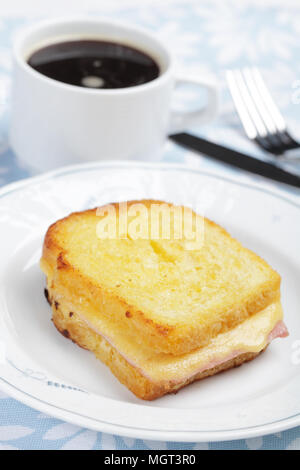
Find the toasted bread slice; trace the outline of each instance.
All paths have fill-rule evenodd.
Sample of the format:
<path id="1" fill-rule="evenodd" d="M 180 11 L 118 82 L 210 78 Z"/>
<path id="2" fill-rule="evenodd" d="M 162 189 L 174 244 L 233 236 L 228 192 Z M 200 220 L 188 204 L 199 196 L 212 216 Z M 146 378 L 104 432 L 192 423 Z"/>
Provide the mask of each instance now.
<path id="1" fill-rule="evenodd" d="M 175 233 L 173 218 L 171 224 L 170 240 L 163 237 L 159 228 L 158 237 L 153 237 L 150 229 L 146 237 L 135 239 L 128 228 L 124 231 L 121 225 L 123 215 L 118 204 L 95 209 L 74 213 L 52 225 L 48 230 L 45 238 L 41 266 L 48 278 L 48 285 L 53 289 L 57 289 L 59 295 L 82 307 L 82 313 L 93 327 L 98 329 L 102 319 L 110 319 L 117 329 L 126 329 L 133 335 L 137 344 L 146 344 L 157 352 L 179 355 L 207 345 L 212 338 L 233 328 L 251 316 L 264 309 L 279 298 L 280 277 L 265 261 L 243 246 L 219 226 L 187 209 L 193 215 L 192 226 L 198 225 L 201 229 L 200 238 L 194 243 L 184 235 L 179 239 Z M 150 212 L 156 205 L 161 216 L 168 215 L 176 206 L 158 201 L 129 201 L 125 209 L 130 224 L 136 227 L 146 221 L 152 220 Z M 109 231 L 117 219 L 116 227 L 123 231 L 108 238 L 98 225 L 105 219 Z M 140 205 L 140 212 L 137 217 L 136 203 Z"/>

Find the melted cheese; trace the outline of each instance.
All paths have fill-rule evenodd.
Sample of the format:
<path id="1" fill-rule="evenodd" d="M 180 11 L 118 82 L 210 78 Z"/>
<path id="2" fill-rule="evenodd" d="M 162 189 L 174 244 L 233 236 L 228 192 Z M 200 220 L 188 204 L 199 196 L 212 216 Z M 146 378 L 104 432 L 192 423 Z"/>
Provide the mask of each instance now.
<path id="1" fill-rule="evenodd" d="M 283 314 L 280 301 L 275 302 L 260 312 L 250 317 L 233 329 L 214 337 L 207 346 L 179 356 L 161 353 L 156 353 L 150 348 L 137 342 L 131 332 L 127 330 L 122 330 L 112 321 L 106 318 L 98 318 L 95 325 L 94 316 L 89 314 L 80 304 L 68 302 L 63 295 L 59 295 L 57 291 L 52 290 L 53 298 L 59 301 L 61 311 L 66 313 L 71 311 L 76 313 L 80 321 L 95 333 L 99 335 L 112 345 L 130 364 L 138 369 L 144 376 L 153 381 L 160 381 L 171 380 L 175 382 L 180 382 L 202 371 L 227 361 L 243 353 L 252 352 L 257 353 L 263 350 L 269 342 L 269 335 L 276 326 L 282 320 Z"/>

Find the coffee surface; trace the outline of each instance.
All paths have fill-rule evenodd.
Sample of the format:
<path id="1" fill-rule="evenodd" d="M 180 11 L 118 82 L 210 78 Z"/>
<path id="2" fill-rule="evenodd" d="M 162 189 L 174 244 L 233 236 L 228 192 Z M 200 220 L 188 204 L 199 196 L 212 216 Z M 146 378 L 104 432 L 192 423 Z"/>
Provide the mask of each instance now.
<path id="1" fill-rule="evenodd" d="M 98 89 L 113 89 L 130 87 L 143 84 L 153 80 L 159 76 L 159 68 L 156 62 L 150 56 L 143 52 L 128 46 L 122 44 L 97 40 L 79 40 L 51 44 L 38 50 L 32 54 L 28 60 L 28 64 L 35 70 L 48 77 L 61 82 L 77 86 Z"/>

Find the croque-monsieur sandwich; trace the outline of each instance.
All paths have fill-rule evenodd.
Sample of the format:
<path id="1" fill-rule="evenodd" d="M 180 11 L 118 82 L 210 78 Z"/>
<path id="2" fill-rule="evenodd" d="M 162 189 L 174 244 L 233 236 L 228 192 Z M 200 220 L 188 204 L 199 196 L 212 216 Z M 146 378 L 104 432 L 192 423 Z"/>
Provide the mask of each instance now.
<path id="1" fill-rule="evenodd" d="M 54 325 L 61 333 L 82 347 L 91 351 L 110 368 L 114 375 L 138 397 L 150 400 L 175 391 L 192 382 L 236 366 L 253 359 L 266 348 L 274 338 L 287 336 L 288 332 L 282 320 L 283 316 L 280 300 L 280 277 L 265 261 L 243 246 L 218 225 L 188 209 L 159 201 L 144 200 L 111 205 L 72 214 L 50 226 L 45 237 L 41 262 L 41 267 L 47 278 L 46 296 L 52 307 Z"/>

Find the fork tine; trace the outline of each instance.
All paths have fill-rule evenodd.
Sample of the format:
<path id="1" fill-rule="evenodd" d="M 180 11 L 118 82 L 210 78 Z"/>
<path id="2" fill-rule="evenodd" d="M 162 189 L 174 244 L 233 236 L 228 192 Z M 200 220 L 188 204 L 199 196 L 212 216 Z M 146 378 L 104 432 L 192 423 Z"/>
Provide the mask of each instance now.
<path id="1" fill-rule="evenodd" d="M 263 102 L 264 102 L 265 106 L 269 111 L 269 113 L 272 117 L 278 131 L 283 132 L 286 130 L 286 125 L 284 119 L 281 114 L 278 108 L 269 92 L 268 88 L 266 86 L 261 74 L 255 66 L 252 71 L 253 76 L 255 80 L 257 88 L 258 89 Z"/>
<path id="2" fill-rule="evenodd" d="M 234 71 L 228 70 L 226 73 L 226 77 L 227 81 L 235 106 L 240 118 L 245 131 L 247 135 L 250 139 L 255 139 L 257 136 L 257 131 L 250 117 L 246 106 L 241 96 L 236 80 Z"/>
<path id="3" fill-rule="evenodd" d="M 242 73 L 240 70 L 227 71 L 227 81 L 237 110 L 247 135 L 250 139 L 254 140 L 266 151 L 278 154 L 282 153 L 282 145 L 276 136 L 274 137 L 269 132 L 257 109 L 252 97 L 248 89 L 246 82 Z"/>
<path id="4" fill-rule="evenodd" d="M 236 98 L 234 100 L 237 107 L 237 101 L 239 108 L 238 112 L 242 121 L 244 127 L 248 136 L 252 139 L 260 138 L 264 139 L 267 135 L 267 130 L 256 108 L 248 89 L 243 76 L 240 70 L 232 70 L 230 76 L 231 86 L 229 85 L 231 93 L 235 95 Z M 247 116 L 247 120 L 248 132 L 245 126 L 245 116 Z M 249 123 L 251 123 L 251 133 L 251 137 L 249 133 Z M 243 109 L 244 121 L 242 120 L 241 113 Z"/>
<path id="5" fill-rule="evenodd" d="M 257 83 L 257 74 L 255 74 L 252 68 L 247 67 L 243 71 L 243 75 L 247 86 L 257 110 L 259 113 L 264 124 L 267 129 L 271 134 L 275 134 L 277 131 L 276 123 L 273 118 L 266 104 L 262 95 L 262 91 L 261 87 Z"/>
<path id="6" fill-rule="evenodd" d="M 267 130 L 265 125 L 261 118 L 260 114 L 259 114 L 251 95 L 249 91 L 243 75 L 239 69 L 235 71 L 236 82 L 239 88 L 240 93 L 253 123 L 256 128 L 258 136 L 263 138 L 267 136 Z"/>

